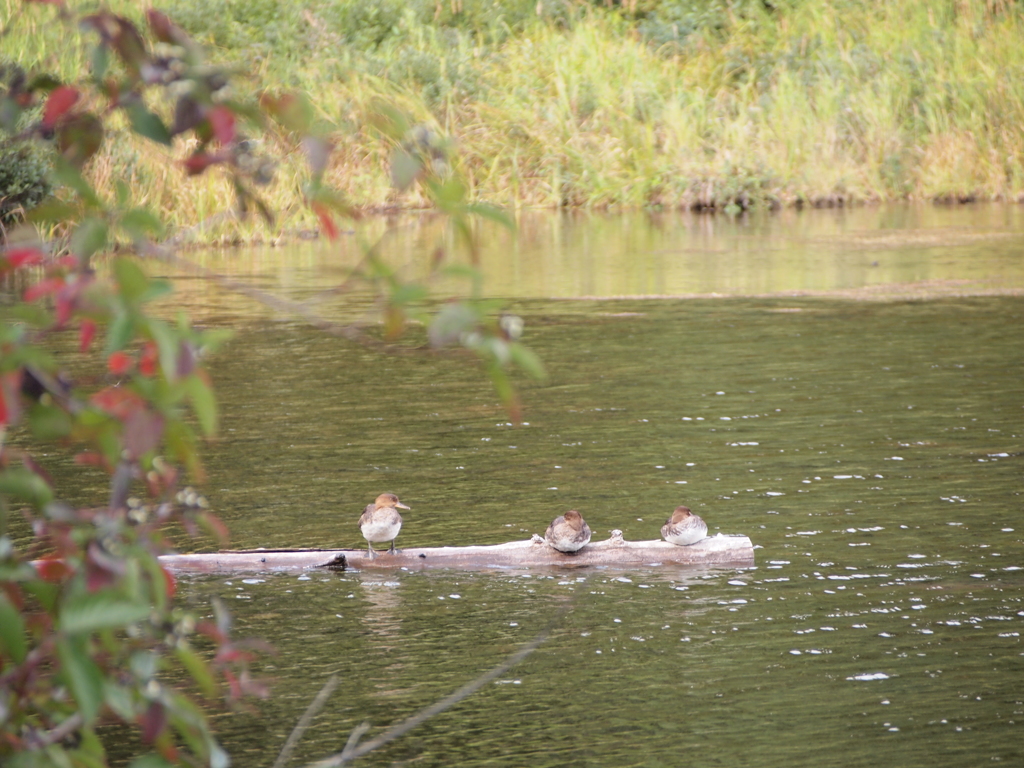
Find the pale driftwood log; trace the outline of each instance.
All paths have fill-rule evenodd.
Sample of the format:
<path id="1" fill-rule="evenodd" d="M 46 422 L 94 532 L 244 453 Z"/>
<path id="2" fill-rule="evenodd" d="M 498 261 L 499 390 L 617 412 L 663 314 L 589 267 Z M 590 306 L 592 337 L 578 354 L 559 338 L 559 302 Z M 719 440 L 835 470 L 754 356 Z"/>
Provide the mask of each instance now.
<path id="1" fill-rule="evenodd" d="M 718 535 L 687 546 L 678 546 L 661 540 L 629 542 L 615 535 L 604 541 L 592 542 L 575 554 L 564 554 L 553 549 L 537 535 L 531 540 L 484 546 L 418 548 L 404 548 L 391 555 L 381 550 L 373 561 L 365 550 L 258 550 L 201 554 L 166 555 L 159 558 L 163 565 L 173 572 L 208 572 L 298 571 L 316 568 L 336 568 L 419 569 L 433 567 L 463 568 L 569 566 L 591 566 L 632 567 L 666 565 L 754 565 L 753 544 L 746 535 Z"/>

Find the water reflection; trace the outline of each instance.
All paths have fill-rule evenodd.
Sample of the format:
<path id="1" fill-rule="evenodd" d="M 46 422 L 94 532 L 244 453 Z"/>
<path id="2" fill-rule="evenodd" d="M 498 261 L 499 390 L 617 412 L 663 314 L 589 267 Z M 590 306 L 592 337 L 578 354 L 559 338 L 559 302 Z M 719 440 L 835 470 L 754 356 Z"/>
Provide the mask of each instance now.
<path id="1" fill-rule="evenodd" d="M 625 213 L 621 214 L 522 212 L 515 237 L 493 224 L 481 224 L 480 266 L 488 296 L 523 299 L 548 298 L 842 294 L 864 296 L 937 294 L 980 295 L 1024 289 L 1024 261 L 1019 258 L 1024 237 L 1024 213 L 1018 205 L 984 205 L 963 207 L 899 206 L 785 212 L 734 218 L 683 213 Z M 335 243 L 317 242 L 283 247 L 194 252 L 189 257 L 211 268 L 287 296 L 307 300 L 325 314 L 353 319 L 370 316 L 372 297 L 357 290 L 345 291 L 342 306 L 335 292 L 323 289 L 343 282 L 363 256 L 363 248 L 383 235 L 386 222 L 377 221 Z M 457 253 L 449 231 L 439 217 L 411 215 L 388 220 L 393 228 L 381 241 L 381 254 L 405 280 L 424 279 L 439 245 Z M 228 295 L 206 282 L 188 279 L 181 284 L 186 299 L 199 312 L 256 311 L 248 299 Z M 466 291 L 465 283 L 441 281 L 434 286 L 441 291 Z"/>

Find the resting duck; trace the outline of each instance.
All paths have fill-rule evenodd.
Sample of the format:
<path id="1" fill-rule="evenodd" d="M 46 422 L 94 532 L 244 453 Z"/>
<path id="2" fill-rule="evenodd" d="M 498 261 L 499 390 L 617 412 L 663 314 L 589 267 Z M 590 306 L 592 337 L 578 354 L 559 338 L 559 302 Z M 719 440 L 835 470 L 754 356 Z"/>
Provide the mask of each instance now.
<path id="1" fill-rule="evenodd" d="M 591 530 L 578 511 L 570 510 L 563 515 L 555 518 L 546 530 L 545 539 L 550 546 L 563 553 L 575 553 L 589 543 L 591 536 Z"/>
<path id="2" fill-rule="evenodd" d="M 661 529 L 661 536 L 670 543 L 683 546 L 693 544 L 707 537 L 707 525 L 700 517 L 693 514 L 687 506 L 679 506 Z"/>
<path id="3" fill-rule="evenodd" d="M 395 541 L 400 531 L 402 524 L 402 518 L 397 509 L 411 509 L 400 502 L 398 496 L 392 493 L 382 493 L 376 499 L 374 503 L 367 506 L 359 519 L 359 524 L 362 535 L 368 542 L 368 555 L 371 560 L 375 559 L 377 553 L 373 547 L 373 543 L 382 542 L 390 542 L 389 554 L 395 552 Z"/>

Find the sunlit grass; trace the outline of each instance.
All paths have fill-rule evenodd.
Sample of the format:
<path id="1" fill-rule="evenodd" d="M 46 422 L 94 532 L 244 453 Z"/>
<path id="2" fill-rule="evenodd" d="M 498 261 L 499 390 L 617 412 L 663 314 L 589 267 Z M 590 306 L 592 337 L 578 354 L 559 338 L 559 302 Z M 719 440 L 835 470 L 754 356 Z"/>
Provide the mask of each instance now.
<path id="1" fill-rule="evenodd" d="M 1024 54 L 1021 10 L 1011 2 L 967 0 L 940 3 L 917 0 L 776 3 L 774 13 L 753 2 L 737 13 L 723 5 L 714 23 L 660 48 L 646 32 L 656 15 L 631 20 L 612 8 L 580 7 L 569 17 L 515 7 L 510 23 L 487 22 L 487 3 L 466 1 L 462 27 L 457 6 L 444 4 L 444 23 L 434 25 L 420 11 L 377 4 L 396 15 L 370 45 L 347 25 L 370 3 L 266 4 L 222 0 L 213 11 L 197 0 L 176 0 L 170 5 L 196 37 L 212 45 L 211 56 L 239 63 L 251 75 L 238 83 L 242 90 L 266 83 L 308 90 L 325 120 L 336 126 L 337 151 L 328 178 L 359 207 L 418 206 L 424 202 L 413 192 L 396 197 L 387 184 L 387 145 L 369 126 L 369 117 L 380 97 L 457 139 L 462 171 L 475 197 L 510 206 L 590 206 L 743 207 L 756 205 L 839 204 L 889 200 L 1020 200 L 1024 195 Z M 211 178 L 186 178 L 155 149 L 120 139 L 93 166 L 97 179 L 132 174 L 134 193 L 181 226 L 193 225 L 231 202 L 229 185 Z M 33 7 L 4 45 L 8 55 L 55 68 L 68 79 L 84 68 L 86 51 L 41 21 L 47 10 Z M 316 227 L 301 205 L 302 159 L 285 156 L 265 197 L 283 216 L 275 228 L 246 223 L 243 237 L 273 237 L 275 231 Z M 213 225 L 202 237 L 231 237 L 238 223 Z M 651 1 L 648 11 L 671 5 Z"/>

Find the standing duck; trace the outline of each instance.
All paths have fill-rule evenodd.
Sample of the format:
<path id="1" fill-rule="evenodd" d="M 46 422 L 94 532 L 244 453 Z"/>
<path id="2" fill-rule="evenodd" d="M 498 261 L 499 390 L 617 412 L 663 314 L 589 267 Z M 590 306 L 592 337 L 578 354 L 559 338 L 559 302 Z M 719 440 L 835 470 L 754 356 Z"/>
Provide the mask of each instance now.
<path id="1" fill-rule="evenodd" d="M 362 534 L 368 543 L 369 559 L 374 560 L 377 554 L 373 547 L 373 543 L 384 542 L 390 542 L 389 554 L 395 552 L 395 541 L 400 531 L 402 524 L 402 518 L 397 509 L 411 509 L 400 502 L 398 496 L 392 493 L 382 493 L 376 499 L 374 503 L 367 506 L 359 519 L 359 526 Z"/>
<path id="2" fill-rule="evenodd" d="M 570 510 L 563 515 L 555 518 L 546 530 L 545 539 L 550 546 L 563 553 L 575 553 L 589 543 L 591 536 L 591 530 L 578 511 Z"/>
<path id="3" fill-rule="evenodd" d="M 667 541 L 676 545 L 689 545 L 704 539 L 707 535 L 707 525 L 699 516 L 692 514 L 689 508 L 685 506 L 679 506 L 661 529 L 661 535 Z"/>

